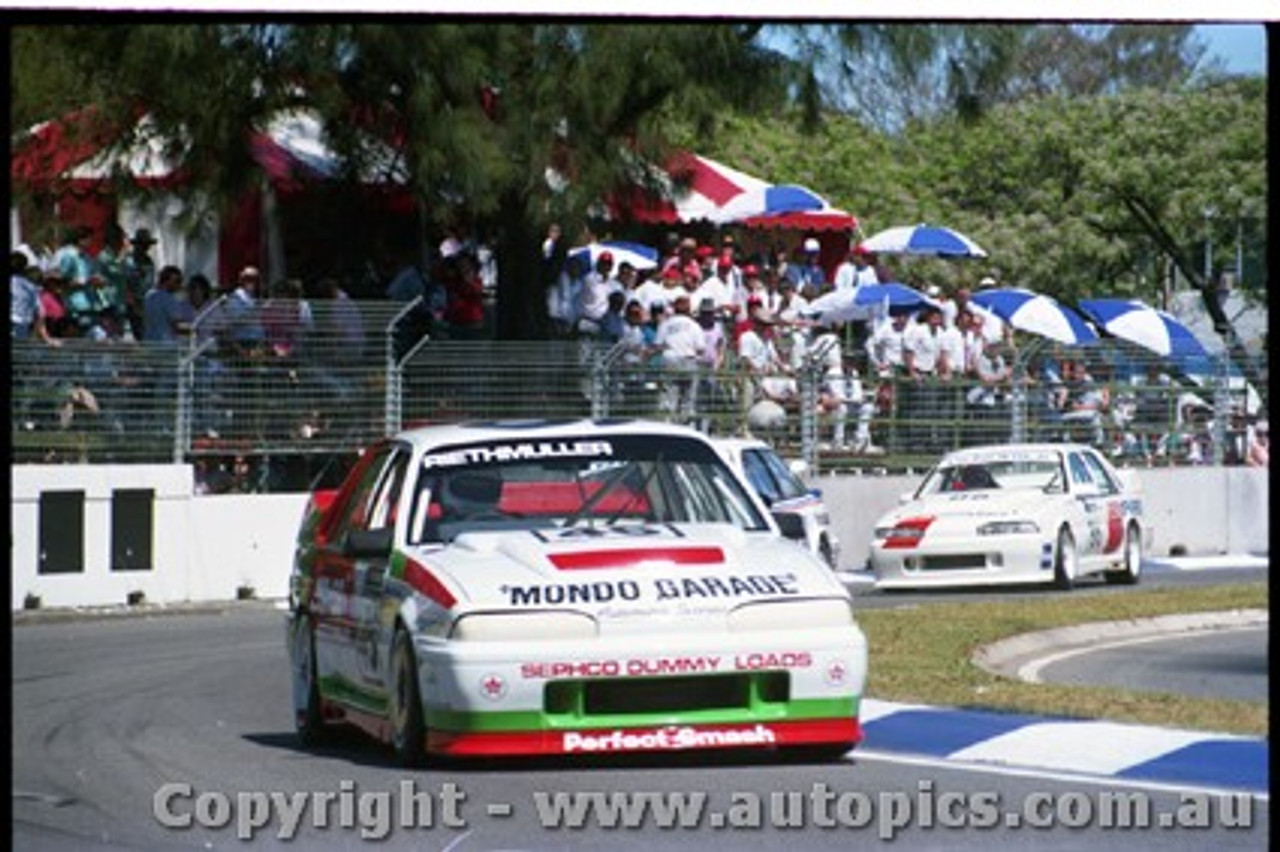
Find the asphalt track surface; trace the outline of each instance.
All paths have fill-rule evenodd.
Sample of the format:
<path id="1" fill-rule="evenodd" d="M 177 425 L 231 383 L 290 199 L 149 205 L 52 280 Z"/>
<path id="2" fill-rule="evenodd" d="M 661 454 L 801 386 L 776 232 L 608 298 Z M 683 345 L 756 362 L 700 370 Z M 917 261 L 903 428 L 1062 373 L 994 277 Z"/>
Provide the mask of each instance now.
<path id="1" fill-rule="evenodd" d="M 1048 682 L 1122 687 L 1135 690 L 1264 702 L 1268 697 L 1268 631 L 1264 628 L 1211 631 L 1184 636 L 1124 641 L 1069 656 L 1042 666 L 1038 672 L 1039 679 Z"/>
<path id="2" fill-rule="evenodd" d="M 339 737 L 333 745 L 311 752 L 298 748 L 293 736 L 282 613 L 268 603 L 231 604 L 215 612 L 16 624 L 13 631 L 13 848 L 18 850 L 227 849 L 228 848 L 478 850 L 830 849 L 882 846 L 902 849 L 1264 849 L 1269 826 L 1269 800 L 1249 800 L 1249 829 L 1220 826 L 1187 830 L 1102 828 L 1095 819 L 1080 827 L 1012 827 L 1003 815 L 996 828 L 946 827 L 921 815 L 958 812 L 939 805 L 960 795 L 997 796 L 1001 813 L 1020 812 L 1028 797 L 1057 796 L 1056 802 L 1095 803 L 1100 796 L 1139 794 L 1162 816 L 1187 806 L 1187 791 L 1164 785 L 1132 785 L 1114 779 L 976 767 L 868 751 L 823 763 L 769 757 L 727 758 L 706 753 L 645 758 L 449 764 L 409 773 L 394 767 L 386 750 L 356 733 Z M 382 842 L 362 839 L 358 812 L 349 827 L 315 827 L 317 808 L 310 808 L 294 842 L 277 839 L 281 824 L 276 818 L 256 832 L 252 843 L 237 839 L 234 821 L 227 828 L 163 828 L 154 815 L 157 792 L 190 784 L 191 797 L 173 800 L 173 812 L 193 813 L 195 797 L 230 802 L 235 818 L 237 794 L 397 794 L 403 783 L 435 800 L 430 828 L 392 826 Z M 765 828 L 698 827 L 661 829 L 649 821 L 638 829 L 552 828 L 541 823 L 535 808 L 535 796 L 558 791 L 708 793 L 711 806 L 725 812 L 736 794 L 757 794 L 764 803 L 787 803 L 778 814 L 801 817 L 803 827 L 767 827 L 776 804 L 764 804 Z M 891 826 L 877 820 L 860 827 L 825 827 L 817 809 L 786 810 L 797 802 L 854 794 L 875 802 L 892 793 L 914 818 L 892 841 L 879 839 Z M 467 822 L 457 827 L 443 826 L 445 790 L 462 795 L 456 814 Z M 343 819 L 337 806 L 328 809 L 332 823 Z"/>

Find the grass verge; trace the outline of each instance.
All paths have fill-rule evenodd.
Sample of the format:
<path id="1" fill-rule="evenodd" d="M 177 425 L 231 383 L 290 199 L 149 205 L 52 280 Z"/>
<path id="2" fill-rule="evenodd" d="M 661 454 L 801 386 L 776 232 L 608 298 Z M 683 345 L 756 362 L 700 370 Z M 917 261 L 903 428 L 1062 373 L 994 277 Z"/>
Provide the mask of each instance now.
<path id="1" fill-rule="evenodd" d="M 870 668 L 866 694 L 884 700 L 1088 718 L 1252 735 L 1267 735 L 1268 702 L 1202 698 L 1165 693 L 1129 691 L 1115 688 L 1026 683 L 984 671 L 970 660 L 980 646 L 1022 633 L 1088 622 L 1119 620 L 1182 613 L 1268 607 L 1268 585 L 1262 582 L 1181 589 L 1135 590 L 1119 594 L 1066 595 L 1032 600 L 978 601 L 861 610 L 857 617 L 868 639 Z"/>

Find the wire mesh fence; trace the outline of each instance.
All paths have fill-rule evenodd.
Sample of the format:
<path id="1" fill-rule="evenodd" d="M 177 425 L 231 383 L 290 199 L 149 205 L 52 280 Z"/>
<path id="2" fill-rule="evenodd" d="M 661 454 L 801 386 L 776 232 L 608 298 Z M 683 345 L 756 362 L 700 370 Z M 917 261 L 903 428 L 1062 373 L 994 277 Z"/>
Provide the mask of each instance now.
<path id="1" fill-rule="evenodd" d="M 1243 460 L 1249 425 L 1265 417 L 1265 358 L 1258 366 L 1262 387 L 1247 383 L 1237 366 L 1219 357 L 1175 365 L 1147 351 L 1114 342 L 1078 350 L 1033 345 L 1010 355 L 1011 376 L 989 385 L 969 377 L 916 379 L 870 371 L 861 352 L 845 352 L 846 358 L 799 357 L 787 371 L 760 376 L 730 350 L 721 368 L 674 370 L 652 354 L 586 340 L 512 341 L 434 339 L 417 305 L 333 299 L 264 304 L 247 319 L 224 299 L 199 314 L 190 338 L 174 345 L 66 339 L 60 347 L 13 339 L 11 434 L 14 462 L 195 462 L 198 467 L 246 465 L 257 471 L 255 488 L 307 488 L 333 457 L 347 457 L 379 437 L 417 424 L 468 420 L 639 417 L 688 423 L 710 434 L 763 434 L 785 453 L 808 460 L 814 470 L 921 467 L 947 450 L 976 444 L 1031 440 L 1079 440 L 1101 446 L 1121 462 L 1138 464 L 1235 463 Z"/>

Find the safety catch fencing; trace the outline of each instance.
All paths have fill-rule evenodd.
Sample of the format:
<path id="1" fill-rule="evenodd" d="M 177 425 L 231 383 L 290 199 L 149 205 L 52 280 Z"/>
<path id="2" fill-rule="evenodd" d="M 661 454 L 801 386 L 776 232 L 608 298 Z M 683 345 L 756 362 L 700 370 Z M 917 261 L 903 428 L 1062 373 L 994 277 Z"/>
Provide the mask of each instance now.
<path id="1" fill-rule="evenodd" d="M 717 435 L 761 434 L 790 456 L 804 458 L 812 469 L 921 467 L 945 451 L 978 443 L 1076 439 L 1100 444 L 1120 460 L 1151 464 L 1230 462 L 1241 458 L 1247 424 L 1260 417 L 1256 393 L 1217 359 L 1197 378 L 1145 383 L 1133 377 L 1165 366 L 1156 356 L 1127 351 L 1129 377 L 1108 379 L 1109 401 L 1101 412 L 1077 414 L 1052 409 L 1045 386 L 1020 363 L 1011 380 L 990 389 L 971 379 L 942 380 L 871 376 L 832 378 L 818 357 L 801 358 L 786 375 L 755 376 L 730 353 L 718 370 L 672 370 L 620 347 L 586 340 L 510 341 L 437 339 L 418 305 L 342 300 L 262 304 L 254 323 L 234 314 L 225 300 L 201 312 L 188 339 L 169 344 L 73 339 L 56 348 L 37 341 L 12 340 L 11 439 L 14 462 L 192 462 L 232 456 L 274 459 L 347 454 L 410 425 L 468 420 L 633 417 L 683 422 Z"/>

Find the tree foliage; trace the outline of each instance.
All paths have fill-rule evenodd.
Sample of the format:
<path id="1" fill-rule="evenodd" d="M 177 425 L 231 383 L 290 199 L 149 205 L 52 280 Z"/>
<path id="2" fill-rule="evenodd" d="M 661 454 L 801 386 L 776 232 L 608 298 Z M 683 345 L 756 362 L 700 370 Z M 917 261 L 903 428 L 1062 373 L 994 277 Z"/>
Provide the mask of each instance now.
<path id="1" fill-rule="evenodd" d="M 988 248 L 1001 279 L 1072 299 L 1101 292 L 1153 298 L 1168 267 L 1209 292 L 1197 259 L 1206 238 L 1229 245 L 1240 222 L 1251 223 L 1252 253 L 1265 253 L 1265 80 L 1217 78 L 1202 84 L 1203 50 L 1186 26 L 844 24 L 767 27 L 743 21 L 671 25 L 543 20 L 485 23 L 424 19 L 313 24 L 173 24 L 18 27 L 12 34 L 11 124 L 18 129 L 92 103 L 104 121 L 150 113 L 192 179 L 189 190 L 227 201 L 259 178 L 246 138 L 281 108 L 306 105 L 323 115 L 330 145 L 346 157 L 350 177 L 362 171 L 369 135 L 397 144 L 423 213 L 438 225 L 457 222 L 480 229 L 496 246 L 502 271 L 499 331 L 505 337 L 539 333 L 544 300 L 536 271 L 540 238 L 551 221 L 573 236 L 583 234 L 600 199 L 682 145 L 768 179 L 809 185 L 860 216 L 868 232 L 899 223 L 934 222 L 960 228 Z M 976 279 L 975 265 L 914 261 L 904 274 L 953 284 Z"/>

